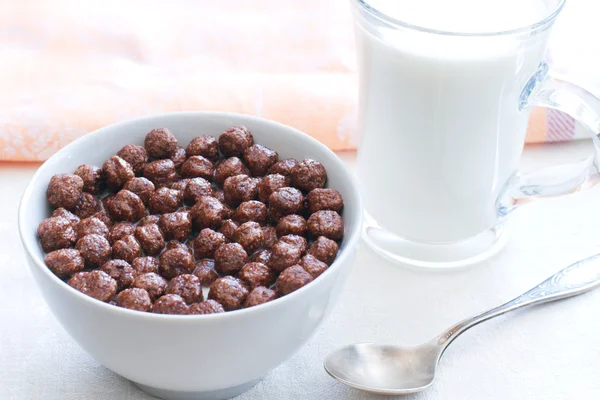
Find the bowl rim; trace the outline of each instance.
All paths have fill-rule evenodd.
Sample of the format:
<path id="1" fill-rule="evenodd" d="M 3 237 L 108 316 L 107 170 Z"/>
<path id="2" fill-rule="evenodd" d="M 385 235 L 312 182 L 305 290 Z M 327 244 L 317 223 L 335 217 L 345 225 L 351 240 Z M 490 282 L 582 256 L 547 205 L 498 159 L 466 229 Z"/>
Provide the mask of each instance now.
<path id="1" fill-rule="evenodd" d="M 363 214 L 362 200 L 358 188 L 358 183 L 354 174 L 348 170 L 348 166 L 329 148 L 309 135 L 293 127 L 268 119 L 251 115 L 238 113 L 211 111 L 181 111 L 154 114 L 142 117 L 130 119 L 107 125 L 86 134 L 66 145 L 46 160 L 35 172 L 23 193 L 20 200 L 18 210 L 18 228 L 21 241 L 33 264 L 49 277 L 51 281 L 93 307 L 99 307 L 109 312 L 121 313 L 132 318 L 155 320 L 172 320 L 182 323 L 197 323 L 201 321 L 233 318 L 259 312 L 268 312 L 270 308 L 281 307 L 309 290 L 312 285 L 306 285 L 287 295 L 270 302 L 251 307 L 219 313 L 198 315 L 186 315 L 158 314 L 133 310 L 106 303 L 84 294 L 75 289 L 59 278 L 46 266 L 44 261 L 32 250 L 32 246 L 40 245 L 29 240 L 25 234 L 24 217 L 34 187 L 33 183 L 37 180 L 46 165 L 50 165 L 49 161 L 59 157 L 86 142 L 91 142 L 94 138 L 112 130 L 154 119 L 176 117 L 222 118 L 244 119 L 257 122 L 306 140 L 313 146 L 321 147 L 330 157 L 330 161 L 338 166 L 344 173 L 349 182 L 356 202 L 357 223 L 345 236 L 346 241 L 344 250 L 340 251 L 335 260 L 319 278 L 324 278 L 339 269 L 358 242 L 362 228 Z"/>

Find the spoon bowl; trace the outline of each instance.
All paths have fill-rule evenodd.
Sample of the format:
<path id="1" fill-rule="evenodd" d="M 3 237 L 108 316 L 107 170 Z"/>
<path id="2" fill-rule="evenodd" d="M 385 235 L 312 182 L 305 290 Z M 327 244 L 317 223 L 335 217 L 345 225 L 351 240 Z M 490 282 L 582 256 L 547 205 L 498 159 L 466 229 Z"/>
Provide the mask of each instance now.
<path id="1" fill-rule="evenodd" d="M 362 390 L 381 394 L 396 395 L 414 393 L 425 389 L 433 383 L 437 366 L 441 353 L 439 348 L 430 343 L 411 348 L 371 343 L 361 343 L 346 346 L 338 349 L 328 355 L 324 364 L 325 369 L 332 377 L 349 386 Z"/>

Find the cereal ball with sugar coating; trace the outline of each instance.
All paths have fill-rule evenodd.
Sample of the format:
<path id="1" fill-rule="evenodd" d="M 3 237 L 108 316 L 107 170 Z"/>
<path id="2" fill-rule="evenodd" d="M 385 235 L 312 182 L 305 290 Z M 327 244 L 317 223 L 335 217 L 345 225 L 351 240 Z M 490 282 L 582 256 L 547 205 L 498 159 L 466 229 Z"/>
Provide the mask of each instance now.
<path id="1" fill-rule="evenodd" d="M 87 164 L 82 164 L 75 170 L 74 174 L 80 177 L 83 181 L 83 191 L 93 194 L 97 194 L 101 193 L 104 189 L 105 184 L 104 175 L 102 169 L 98 167 Z"/>
<path id="2" fill-rule="evenodd" d="M 141 146 L 132 144 L 128 144 L 120 149 L 117 155 L 126 161 L 130 164 L 135 174 L 138 175 L 142 173 L 144 165 L 148 162 L 148 156 L 147 152 L 145 148 Z"/>
<path id="3" fill-rule="evenodd" d="M 201 156 L 213 161 L 215 161 L 219 156 L 218 143 L 216 138 L 212 136 L 208 135 L 202 135 L 192 139 L 186 149 L 186 153 L 188 157 L 195 156 Z"/>
<path id="4" fill-rule="evenodd" d="M 70 247 L 75 243 L 77 236 L 70 221 L 62 217 L 52 217 L 44 220 L 40 223 L 37 229 L 37 234 L 40 240 L 41 245 L 44 252 L 50 252 L 52 251 Z"/>
<path id="5" fill-rule="evenodd" d="M 216 281 L 211 284 L 208 297 L 211 299 L 215 300 L 221 304 L 225 310 L 229 311 L 241 308 L 249 292 L 241 280 L 238 279 L 231 276 L 226 276 L 216 280 Z"/>
<path id="6" fill-rule="evenodd" d="M 100 301 L 107 302 L 113 298 L 117 291 L 117 282 L 107 274 L 105 272 L 98 270 L 88 272 L 79 272 L 72 276 L 67 283 L 72 287 L 79 291 Z"/>
<path id="7" fill-rule="evenodd" d="M 316 188 L 323 188 L 327 180 L 327 174 L 325 168 L 320 162 L 310 159 L 305 159 L 294 167 L 290 176 L 292 181 L 293 186 L 302 190 L 308 192 Z"/>
<path id="8" fill-rule="evenodd" d="M 173 134 L 166 128 L 160 128 L 158 129 L 154 129 L 147 134 L 144 141 L 144 146 L 149 156 L 158 159 L 162 159 L 170 157 L 177 147 L 177 140 Z"/>
<path id="9" fill-rule="evenodd" d="M 126 182 L 135 177 L 135 174 L 131 165 L 119 156 L 113 156 L 104 162 L 102 167 L 102 171 L 110 190 L 115 191 L 121 189 Z"/>
<path id="10" fill-rule="evenodd" d="M 119 293 L 116 298 L 116 302 L 117 306 L 137 311 L 150 312 L 152 304 L 151 299 L 147 291 L 143 289 L 137 288 L 128 288 Z"/>
<path id="11" fill-rule="evenodd" d="M 249 147 L 254 144 L 254 140 L 250 131 L 245 126 L 235 126 L 228 129 L 219 136 L 218 141 L 219 149 L 224 156 L 229 157 L 237 156 L 238 157 L 242 156 L 245 150 Z"/>
<path id="12" fill-rule="evenodd" d="M 55 208 L 61 207 L 69 210 L 74 208 L 80 197 L 83 191 L 84 183 L 81 177 L 74 174 L 57 174 L 52 177 L 46 191 L 46 196 L 51 206 Z"/>

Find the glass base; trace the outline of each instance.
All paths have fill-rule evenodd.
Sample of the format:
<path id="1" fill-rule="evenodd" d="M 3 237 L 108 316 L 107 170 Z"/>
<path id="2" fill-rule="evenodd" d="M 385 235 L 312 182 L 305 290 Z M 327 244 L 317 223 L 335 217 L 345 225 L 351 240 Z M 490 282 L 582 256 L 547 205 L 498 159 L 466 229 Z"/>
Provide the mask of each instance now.
<path id="1" fill-rule="evenodd" d="M 506 223 L 500 224 L 468 240 L 445 244 L 432 244 L 410 241 L 379 226 L 375 220 L 365 213 L 365 221 L 363 233 L 363 239 L 368 246 L 377 253 L 392 261 L 420 268 L 439 269 L 447 269 L 465 267 L 481 262 L 497 254 L 507 244 Z"/>

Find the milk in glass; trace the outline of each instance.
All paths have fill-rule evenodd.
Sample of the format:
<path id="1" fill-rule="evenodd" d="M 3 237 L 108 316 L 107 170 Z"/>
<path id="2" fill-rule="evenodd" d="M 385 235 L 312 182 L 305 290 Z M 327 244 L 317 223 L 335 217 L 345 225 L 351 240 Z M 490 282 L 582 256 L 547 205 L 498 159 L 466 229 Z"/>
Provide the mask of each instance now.
<path id="1" fill-rule="evenodd" d="M 544 51 L 544 34 L 539 40 L 526 42 L 501 36 L 460 36 L 426 32 L 371 23 L 357 16 L 356 34 L 360 77 L 360 110 L 359 117 L 362 140 L 359 150 L 359 174 L 367 212 L 381 227 L 410 240 L 428 243 L 449 243 L 469 238 L 492 227 L 497 220 L 497 198 L 503 187 L 517 168 L 530 112 L 518 110 L 519 99 L 527 82 L 535 72 Z M 432 0 L 373 0 L 367 2 L 381 12 L 402 22 L 434 30 L 465 33 L 495 32 L 525 27 L 540 20 L 546 9 L 516 0 L 495 1 L 475 0 L 436 1 Z"/>

